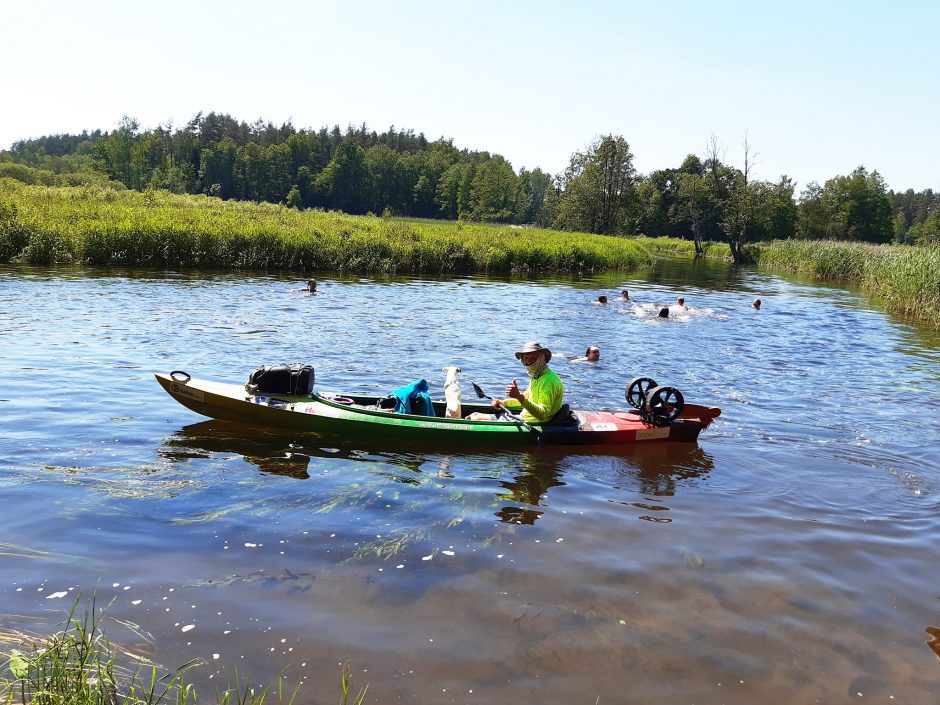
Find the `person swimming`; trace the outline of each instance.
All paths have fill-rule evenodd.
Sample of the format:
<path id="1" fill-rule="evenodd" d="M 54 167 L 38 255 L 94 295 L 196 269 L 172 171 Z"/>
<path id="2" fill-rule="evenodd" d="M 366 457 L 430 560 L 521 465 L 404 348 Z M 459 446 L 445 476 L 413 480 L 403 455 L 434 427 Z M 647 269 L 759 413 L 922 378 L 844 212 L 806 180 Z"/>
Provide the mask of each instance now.
<path id="1" fill-rule="evenodd" d="M 597 300 L 597 303 L 604 305 L 608 304 L 608 300 L 606 295 L 600 295 Z"/>
<path id="2" fill-rule="evenodd" d="M 619 299 L 622 301 L 628 301 L 629 299 L 629 295 L 628 290 L 622 290 Z"/>
<path id="3" fill-rule="evenodd" d="M 575 357 L 569 359 L 569 362 L 597 362 L 600 358 L 600 351 L 598 346 L 589 346 L 586 350 L 584 356 Z"/>
<path id="4" fill-rule="evenodd" d="M 761 307 L 761 301 L 759 298 L 755 298 L 752 304 L 752 307 L 758 311 Z"/>
<path id="5" fill-rule="evenodd" d="M 669 317 L 669 307 L 663 307 L 659 310 L 658 317 L 658 318 L 662 318 L 665 319 Z"/>
<path id="6" fill-rule="evenodd" d="M 300 292 L 304 292 L 312 294 L 318 293 L 317 288 L 317 281 L 314 279 L 309 279 L 305 287 L 293 289 L 290 291 Z"/>

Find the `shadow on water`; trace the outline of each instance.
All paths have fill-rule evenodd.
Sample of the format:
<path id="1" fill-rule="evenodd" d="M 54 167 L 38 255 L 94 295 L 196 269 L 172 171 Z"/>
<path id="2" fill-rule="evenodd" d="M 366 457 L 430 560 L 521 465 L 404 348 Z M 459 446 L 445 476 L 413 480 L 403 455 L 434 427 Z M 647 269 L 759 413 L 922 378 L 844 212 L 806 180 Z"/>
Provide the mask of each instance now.
<path id="1" fill-rule="evenodd" d="M 610 450 L 544 448 L 537 451 L 502 452 L 450 451 L 443 455 L 409 452 L 406 447 L 371 450 L 349 443 L 333 446 L 321 445 L 314 435 L 291 437 L 230 422 L 211 420 L 185 426 L 165 440 L 158 453 L 172 463 L 211 458 L 217 454 L 236 454 L 263 473 L 309 480 L 311 459 L 341 460 L 369 464 L 375 475 L 406 484 L 419 484 L 429 475 L 439 478 L 454 478 L 456 472 L 466 470 L 465 480 L 478 481 L 488 479 L 496 482 L 495 499 L 506 503 L 494 512 L 500 523 L 530 525 L 544 514 L 549 489 L 568 485 L 563 476 L 572 470 L 587 471 L 596 480 L 615 490 L 629 488 L 631 492 L 660 498 L 674 496 L 681 485 L 706 475 L 715 466 L 712 457 L 696 444 L 658 443 L 618 448 L 614 455 Z"/>

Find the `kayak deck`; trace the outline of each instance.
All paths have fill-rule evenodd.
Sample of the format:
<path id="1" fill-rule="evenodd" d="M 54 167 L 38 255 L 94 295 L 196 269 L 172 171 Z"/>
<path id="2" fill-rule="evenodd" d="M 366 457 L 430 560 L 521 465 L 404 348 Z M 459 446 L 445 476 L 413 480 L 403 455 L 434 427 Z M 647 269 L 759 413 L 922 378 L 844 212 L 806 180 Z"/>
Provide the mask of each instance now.
<path id="1" fill-rule="evenodd" d="M 183 381 L 164 374 L 155 374 L 157 381 L 178 402 L 197 413 L 211 418 L 268 427 L 295 430 L 351 439 L 391 439 L 422 442 L 432 445 L 443 443 L 499 445 L 602 445 L 657 441 L 695 442 L 700 432 L 721 412 L 718 408 L 687 404 L 678 418 L 668 425 L 655 425 L 643 421 L 638 413 L 629 411 L 573 411 L 574 422 L 564 425 L 534 424 L 529 428 L 515 421 L 480 421 L 400 414 L 376 408 L 380 398 L 367 396 L 315 394 L 295 397 L 278 395 L 252 395 L 243 386 L 189 378 Z M 490 406 L 477 403 L 463 403 L 463 415 L 476 411 L 490 412 Z M 443 414 L 446 406 L 442 400 L 434 403 L 436 413 Z"/>

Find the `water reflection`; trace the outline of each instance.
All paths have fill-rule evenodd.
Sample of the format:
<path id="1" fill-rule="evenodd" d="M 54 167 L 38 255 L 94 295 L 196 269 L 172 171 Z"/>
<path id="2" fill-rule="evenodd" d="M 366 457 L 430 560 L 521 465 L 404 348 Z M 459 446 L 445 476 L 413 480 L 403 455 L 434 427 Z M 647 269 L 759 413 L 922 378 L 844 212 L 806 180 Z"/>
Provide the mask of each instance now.
<path id="1" fill-rule="evenodd" d="M 618 458 L 614 468 L 617 478 L 613 483 L 615 488 L 623 491 L 630 498 L 625 500 L 611 498 L 611 502 L 627 505 L 645 512 L 637 517 L 644 521 L 665 524 L 672 522 L 666 513 L 672 510 L 663 498 L 675 497 L 680 487 L 690 485 L 707 475 L 714 467 L 713 457 L 701 448 L 691 444 L 651 444 L 627 448 L 622 457 Z M 640 502 L 635 499 L 638 494 L 643 498 Z"/>
<path id="2" fill-rule="evenodd" d="M 934 627 L 927 627 L 925 631 L 931 638 L 926 643 L 929 648 L 933 651 L 936 656 L 940 659 L 940 628 Z"/>
<path id="3" fill-rule="evenodd" d="M 675 496 L 680 487 L 704 477 L 714 468 L 714 461 L 711 455 L 695 444 L 663 444 L 633 445 L 618 449 L 619 455 L 611 455 L 610 451 L 601 449 L 570 451 L 559 449 L 543 449 L 537 453 L 521 453 L 516 456 L 511 480 L 499 480 L 499 485 L 505 491 L 496 495 L 500 499 L 516 502 L 502 507 L 494 513 L 501 522 L 512 524 L 532 524 L 544 514 L 550 488 L 567 486 L 563 475 L 574 470 L 595 473 L 597 479 L 612 490 L 627 489 L 632 497 L 638 494 L 658 498 Z M 635 506 L 658 512 L 670 510 L 660 501 L 654 506 L 631 502 Z M 615 472 L 613 478 L 604 478 L 598 474 L 613 461 Z M 629 478 L 630 483 L 623 483 L 624 478 Z"/>
<path id="4" fill-rule="evenodd" d="M 678 486 L 703 477 L 714 469 L 714 461 L 711 455 L 702 448 L 694 444 L 660 444 L 630 447 L 626 449 L 622 457 L 623 463 L 619 471 L 639 483 L 639 490 L 642 494 L 660 497 L 671 497 L 675 495 Z"/>
<path id="5" fill-rule="evenodd" d="M 308 465 L 310 458 L 309 451 L 298 452 L 298 447 L 281 436 L 252 429 L 249 436 L 244 426 L 220 421 L 206 421 L 185 426 L 164 441 L 164 445 L 157 450 L 160 456 L 172 462 L 184 462 L 194 459 L 212 457 L 212 454 L 227 454 L 236 453 L 263 472 L 301 479 L 309 479 Z"/>
<path id="6" fill-rule="evenodd" d="M 290 436 L 223 421 L 211 420 L 185 426 L 165 440 L 157 452 L 171 463 L 236 455 L 263 473 L 307 480 L 316 471 L 311 466 L 311 459 L 348 461 L 367 464 L 370 475 L 378 480 L 414 485 L 452 480 L 457 483 L 496 483 L 494 491 L 483 488 L 482 495 L 495 499 L 498 506 L 493 513 L 502 524 L 532 525 L 545 513 L 550 489 L 565 486 L 564 474 L 573 470 L 591 473 L 612 491 L 626 490 L 632 495 L 661 498 L 674 496 L 681 485 L 701 477 L 711 471 L 714 464 L 711 456 L 695 444 L 653 444 L 619 449 L 619 456 L 602 449 L 580 449 L 573 451 L 548 447 L 535 452 L 452 452 L 445 455 L 421 454 L 409 451 L 406 447 L 374 451 L 350 443 L 328 447 L 320 446 L 314 436 L 304 435 Z M 602 477 L 602 469 L 613 463 L 614 475 Z M 642 505 L 649 510 L 668 511 L 668 507 L 660 503 L 654 507 Z M 476 492 L 477 499 L 483 502 L 476 508 L 483 512 L 487 502 Z M 512 476 L 506 477 L 504 471 L 493 472 L 496 467 L 506 468 Z"/>
<path id="7" fill-rule="evenodd" d="M 524 507 L 513 505 L 502 506 L 495 514 L 501 522 L 512 524 L 533 524 L 544 512 L 540 509 L 534 509 L 541 505 L 550 488 L 565 485 L 560 478 L 561 472 L 557 456 L 526 453 L 519 457 L 519 468 L 511 481 L 500 480 L 499 485 L 508 492 L 497 494 L 498 499 L 509 500 L 528 505 Z"/>
<path id="8" fill-rule="evenodd" d="M 421 473 L 426 457 L 407 452 L 376 452 L 349 445 L 325 446 L 312 434 L 299 434 L 295 436 L 224 421 L 210 420 L 185 426 L 168 438 L 157 452 L 169 461 L 185 461 L 196 458 L 207 458 L 214 454 L 238 454 L 245 461 L 265 473 L 304 479 L 310 479 L 309 465 L 311 458 L 334 459 L 390 465 L 408 471 L 404 473 L 380 471 L 376 473 L 400 482 L 415 484 L 419 481 L 411 476 Z"/>

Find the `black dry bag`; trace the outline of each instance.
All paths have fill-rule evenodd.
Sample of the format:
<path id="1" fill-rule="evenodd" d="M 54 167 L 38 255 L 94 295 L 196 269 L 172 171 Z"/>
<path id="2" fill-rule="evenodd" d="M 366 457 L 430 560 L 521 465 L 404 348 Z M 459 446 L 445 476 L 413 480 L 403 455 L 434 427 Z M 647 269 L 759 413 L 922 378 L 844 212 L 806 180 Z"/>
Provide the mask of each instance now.
<path id="1" fill-rule="evenodd" d="M 244 389 L 251 394 L 268 394 L 294 396 L 312 394 L 315 376 L 314 369 L 311 365 L 297 364 L 290 365 L 260 366 L 251 373 Z"/>

